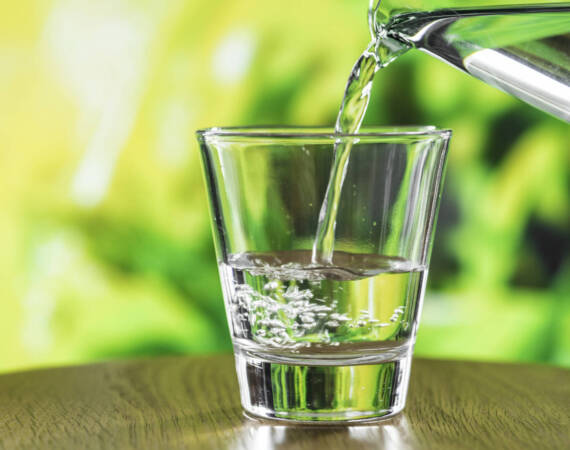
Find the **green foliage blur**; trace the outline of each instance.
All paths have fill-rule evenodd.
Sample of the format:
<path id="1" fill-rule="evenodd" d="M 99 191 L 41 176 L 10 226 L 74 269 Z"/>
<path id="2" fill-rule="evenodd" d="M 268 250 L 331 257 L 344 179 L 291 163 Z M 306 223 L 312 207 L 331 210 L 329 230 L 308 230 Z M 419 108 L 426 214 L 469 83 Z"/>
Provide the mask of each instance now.
<path id="1" fill-rule="evenodd" d="M 142 355 L 231 351 L 213 249 L 206 198 L 194 130 L 207 126 L 277 124 L 300 125 L 333 124 L 348 72 L 368 40 L 365 0 L 293 0 L 289 2 L 177 0 L 44 0 L 6 3 L 0 16 L 0 243 L 0 371 Z M 378 76 L 366 122 L 375 125 L 434 124 L 454 131 L 427 293 L 416 350 L 421 356 L 540 362 L 570 366 L 570 127 L 417 51 L 408 53 Z"/>

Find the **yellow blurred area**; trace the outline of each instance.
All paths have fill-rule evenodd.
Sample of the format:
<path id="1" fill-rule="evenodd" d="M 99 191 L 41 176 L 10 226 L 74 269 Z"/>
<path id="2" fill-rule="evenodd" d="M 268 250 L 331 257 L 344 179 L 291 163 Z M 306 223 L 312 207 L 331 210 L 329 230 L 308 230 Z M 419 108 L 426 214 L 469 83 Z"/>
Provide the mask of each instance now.
<path id="1" fill-rule="evenodd" d="M 211 292 L 206 301 L 220 304 L 205 311 L 223 311 L 211 249 L 208 218 L 193 131 L 202 126 L 246 122 L 252 96 L 260 97 L 254 86 L 269 78 L 274 85 L 294 84 L 309 70 L 323 103 L 308 110 L 312 121 L 324 123 L 338 102 L 336 94 L 325 97 L 342 78 L 342 70 L 331 71 L 335 63 L 324 35 L 333 35 L 335 23 L 318 13 L 318 3 L 263 4 L 259 2 L 132 2 L 114 1 L 73 1 L 24 2 L 4 5 L 0 21 L 0 94 L 1 178 L 0 244 L 4 253 L 0 265 L 3 282 L 0 309 L 0 369 L 79 361 L 116 352 L 136 353 L 138 343 L 171 351 L 205 351 L 230 348 L 224 323 L 194 309 L 187 287 L 172 288 L 173 281 L 153 259 L 172 255 L 144 255 L 149 238 L 176 249 L 177 257 L 209 268 L 194 284 L 207 284 L 193 290 Z M 120 268 L 97 256 L 92 246 L 121 246 L 121 234 L 142 234 L 131 244 L 157 267 Z M 305 122 L 310 89 L 298 89 L 286 120 Z M 358 46 L 365 29 L 337 47 L 347 53 Z M 92 236 L 113 229 L 103 245 Z M 357 8 L 344 7 L 342 12 L 356 15 Z M 116 251 L 128 252 L 131 246 Z"/>

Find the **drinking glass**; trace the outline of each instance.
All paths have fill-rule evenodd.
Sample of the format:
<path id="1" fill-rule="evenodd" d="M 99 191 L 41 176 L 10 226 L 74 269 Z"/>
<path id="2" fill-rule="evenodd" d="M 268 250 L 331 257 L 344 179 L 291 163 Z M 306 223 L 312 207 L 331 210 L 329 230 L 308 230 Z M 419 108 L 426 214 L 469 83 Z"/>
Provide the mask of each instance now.
<path id="1" fill-rule="evenodd" d="M 324 128 L 214 128 L 197 131 L 208 192 L 215 246 L 227 317 L 233 344 L 242 405 L 250 415 L 304 422 L 362 421 L 391 416 L 404 408 L 416 333 L 424 293 L 449 139 L 452 132 L 431 127 L 368 128 L 357 134 L 339 134 Z M 322 205 L 338 148 L 350 150 L 333 216 L 335 220 L 332 258 L 323 261 L 314 250 L 318 224 L 326 215 Z"/>

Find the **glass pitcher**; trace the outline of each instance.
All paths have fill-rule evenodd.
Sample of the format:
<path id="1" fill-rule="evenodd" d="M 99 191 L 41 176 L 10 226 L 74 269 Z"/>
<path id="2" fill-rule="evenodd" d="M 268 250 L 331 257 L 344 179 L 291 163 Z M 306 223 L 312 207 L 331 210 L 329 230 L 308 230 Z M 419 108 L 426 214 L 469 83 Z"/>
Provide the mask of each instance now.
<path id="1" fill-rule="evenodd" d="M 420 2 L 410 1 L 402 8 L 394 8 L 394 2 L 382 2 L 373 19 L 381 44 L 392 57 L 390 61 L 411 48 L 416 48 L 450 64 L 455 67 L 532 105 L 565 121 L 570 123 L 570 3 L 526 4 L 491 6 L 454 7 L 461 2 L 444 2 L 449 7 L 436 9 L 445 4 L 441 1 L 421 2 L 437 8 L 429 11 L 414 9 Z"/>

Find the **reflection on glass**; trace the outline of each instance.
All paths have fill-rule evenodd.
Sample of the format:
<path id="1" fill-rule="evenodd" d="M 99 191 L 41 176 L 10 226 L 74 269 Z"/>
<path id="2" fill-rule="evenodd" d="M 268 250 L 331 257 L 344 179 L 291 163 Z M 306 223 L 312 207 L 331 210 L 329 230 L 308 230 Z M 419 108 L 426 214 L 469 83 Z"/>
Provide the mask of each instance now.
<path id="1" fill-rule="evenodd" d="M 303 442 L 307 448 L 343 443 L 347 448 L 370 449 L 386 448 L 393 450 L 403 450 L 412 448 L 415 440 L 414 434 L 404 413 L 394 418 L 372 424 L 365 424 L 342 427 L 334 426 L 295 426 L 273 425 L 278 422 L 263 421 L 252 418 L 244 422 L 242 429 L 237 434 L 235 439 L 227 448 L 232 450 L 249 449 L 282 450 L 295 447 L 296 443 Z"/>

